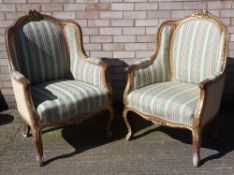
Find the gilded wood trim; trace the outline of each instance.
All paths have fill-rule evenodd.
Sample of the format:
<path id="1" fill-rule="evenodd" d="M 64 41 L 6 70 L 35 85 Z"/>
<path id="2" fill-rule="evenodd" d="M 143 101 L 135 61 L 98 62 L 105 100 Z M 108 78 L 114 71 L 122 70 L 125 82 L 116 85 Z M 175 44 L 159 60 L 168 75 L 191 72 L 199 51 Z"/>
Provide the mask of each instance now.
<path id="1" fill-rule="evenodd" d="M 152 123 L 160 125 L 167 126 L 175 128 L 185 128 L 192 131 L 192 126 L 184 124 L 177 123 L 172 121 L 167 120 L 162 117 L 154 115 L 151 115 L 145 114 L 141 112 L 136 109 L 126 106 L 125 107 L 126 114 L 128 112 L 133 112 L 137 114 L 143 118 L 147 120 L 152 122 Z"/>
<path id="2" fill-rule="evenodd" d="M 127 97 L 128 95 L 131 91 L 133 87 L 133 82 L 134 84 L 133 80 L 134 82 L 134 72 L 129 72 L 127 75 L 127 83 L 125 89 L 124 88 L 123 101 L 124 105 L 127 105 L 128 104 Z"/>

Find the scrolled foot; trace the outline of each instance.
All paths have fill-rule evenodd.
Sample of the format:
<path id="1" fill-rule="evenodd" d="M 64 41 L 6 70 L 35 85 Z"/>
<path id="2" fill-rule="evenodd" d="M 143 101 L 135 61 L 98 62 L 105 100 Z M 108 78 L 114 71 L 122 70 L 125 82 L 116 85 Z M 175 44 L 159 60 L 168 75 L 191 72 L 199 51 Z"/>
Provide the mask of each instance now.
<path id="1" fill-rule="evenodd" d="M 125 108 L 123 112 L 124 121 L 126 125 L 128 130 L 128 134 L 126 135 L 126 139 L 127 141 L 131 139 L 132 137 L 132 129 L 130 124 L 128 120 L 128 114 L 127 116 L 128 112 L 127 108 Z"/>
<path id="2" fill-rule="evenodd" d="M 22 132 L 22 136 L 25 138 L 26 138 L 30 135 L 29 134 Z"/>
<path id="3" fill-rule="evenodd" d="M 41 158 L 37 158 L 38 165 L 41 167 L 45 166 L 44 165 L 44 160 L 43 155 Z"/>
<path id="4" fill-rule="evenodd" d="M 109 117 L 109 118 L 106 129 L 105 137 L 108 139 L 112 137 L 112 133 L 110 129 L 111 127 L 112 122 L 114 117 L 114 111 L 112 107 L 111 106 L 108 110 L 110 114 Z"/>
<path id="5" fill-rule="evenodd" d="M 27 124 L 23 124 L 21 128 L 21 132 L 23 137 L 25 138 L 29 137 L 30 128 Z"/>
<path id="6" fill-rule="evenodd" d="M 132 139 L 132 133 L 128 133 L 126 136 L 126 140 L 128 141 Z"/>
<path id="7" fill-rule="evenodd" d="M 199 165 L 200 158 L 198 154 L 194 154 L 193 157 L 193 165 L 194 167 L 198 167 Z"/>

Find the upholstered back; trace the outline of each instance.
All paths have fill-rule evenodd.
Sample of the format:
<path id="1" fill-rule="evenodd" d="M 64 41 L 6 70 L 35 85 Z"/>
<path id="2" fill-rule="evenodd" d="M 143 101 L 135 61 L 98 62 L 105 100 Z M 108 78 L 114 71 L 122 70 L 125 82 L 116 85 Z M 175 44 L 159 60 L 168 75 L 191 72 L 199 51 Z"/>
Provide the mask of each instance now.
<path id="1" fill-rule="evenodd" d="M 15 38 L 9 38 L 10 43 L 14 51 L 14 56 L 12 57 L 12 61 L 16 70 L 22 73 L 30 80 L 32 84 L 36 84 L 47 81 L 65 78 L 69 73 L 69 58 L 68 51 L 64 35 L 62 29 L 54 22 L 47 20 L 36 20 L 22 23 L 18 28 L 15 34 Z M 12 37 L 14 35 L 9 35 Z"/>
<path id="2" fill-rule="evenodd" d="M 104 75 L 102 71 L 99 66 L 88 61 L 91 58 L 86 58 L 86 56 L 83 50 L 82 49 L 82 44 L 81 33 L 80 29 L 77 24 L 71 23 L 69 23 L 64 26 L 64 30 L 68 45 L 70 57 L 70 67 L 72 78 L 78 80 L 94 85 L 100 88 L 104 88 L 105 85 L 104 85 L 102 80 Z M 96 62 L 97 63 L 101 60 L 97 59 L 93 59 L 92 62 Z"/>
<path id="3" fill-rule="evenodd" d="M 221 71 L 222 60 L 224 43 L 225 37 L 216 23 L 210 19 L 206 18 L 196 18 L 192 19 L 186 20 L 180 24 L 175 31 L 173 38 L 175 39 L 172 42 L 172 66 L 174 78 L 175 80 L 185 82 L 196 83 L 196 84 L 220 71 Z"/>
<path id="4" fill-rule="evenodd" d="M 172 31 L 172 25 L 162 24 L 158 32 L 158 39 L 159 43 L 156 43 L 159 45 L 159 49 L 154 59 L 154 63 L 144 69 L 140 69 L 137 71 L 135 71 L 134 81 L 134 85 L 133 89 L 137 89 L 146 85 L 158 82 L 167 81 L 171 80 L 170 79 L 170 75 L 169 58 L 169 50 L 170 42 Z M 143 73 L 146 72 L 146 74 Z M 144 75 L 146 76 L 141 76 Z"/>
<path id="5" fill-rule="evenodd" d="M 84 62 L 85 64 L 85 60 L 83 60 L 82 56 L 84 57 L 83 52 L 81 49 L 81 38 L 80 34 L 81 34 L 79 30 L 78 26 L 72 23 L 69 23 L 64 26 L 65 35 L 67 39 L 68 46 L 70 55 L 70 63 L 71 61 L 70 67 L 71 73 L 74 79 L 77 79 L 77 75 L 78 77 L 82 68 L 83 69 L 85 68 L 84 65 L 81 67 L 78 66 L 82 64 L 78 64 Z"/>
<path id="6" fill-rule="evenodd" d="M 154 63 L 156 70 L 157 71 L 155 75 L 156 81 L 157 82 L 163 81 L 167 81 L 170 80 L 170 75 L 169 58 L 169 50 L 171 38 L 172 30 L 172 26 L 168 25 L 164 25 L 161 29 L 160 42 L 159 50 Z"/>

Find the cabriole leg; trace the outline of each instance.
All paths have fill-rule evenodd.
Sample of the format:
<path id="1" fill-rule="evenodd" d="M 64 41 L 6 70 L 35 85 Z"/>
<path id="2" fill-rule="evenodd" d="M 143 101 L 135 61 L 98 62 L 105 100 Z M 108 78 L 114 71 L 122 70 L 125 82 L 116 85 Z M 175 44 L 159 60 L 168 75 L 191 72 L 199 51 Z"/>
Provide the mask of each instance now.
<path id="1" fill-rule="evenodd" d="M 106 129 L 106 138 L 111 138 L 112 137 L 112 133 L 110 129 L 114 116 L 114 112 L 113 107 L 109 107 L 109 109 L 108 109 L 110 116 L 109 114 L 109 118 Z"/>
<path id="2" fill-rule="evenodd" d="M 29 136 L 30 130 L 30 126 L 28 125 L 24 122 L 23 121 L 21 128 L 21 132 L 23 137 L 27 138 Z"/>
<path id="3" fill-rule="evenodd" d="M 193 149 L 192 147 L 193 151 L 193 165 L 194 167 L 198 167 L 199 165 L 200 158 L 200 154 L 201 138 L 201 134 L 199 130 L 200 129 L 193 129 L 192 134 L 192 140 L 193 144 L 192 142 L 193 146 L 192 144 Z"/>
<path id="4" fill-rule="evenodd" d="M 126 140 L 130 140 L 132 137 L 132 129 L 130 124 L 128 120 L 128 114 L 127 116 L 128 112 L 127 108 L 125 108 L 123 112 L 123 115 L 124 121 L 126 125 L 128 130 L 128 134 L 126 136 Z"/>
<path id="5" fill-rule="evenodd" d="M 35 130 L 32 132 L 33 136 L 33 140 L 36 147 L 36 160 L 38 161 L 39 165 L 39 166 L 43 166 L 43 147 L 41 134 L 41 130 L 40 129 L 36 129 L 38 130 Z"/>

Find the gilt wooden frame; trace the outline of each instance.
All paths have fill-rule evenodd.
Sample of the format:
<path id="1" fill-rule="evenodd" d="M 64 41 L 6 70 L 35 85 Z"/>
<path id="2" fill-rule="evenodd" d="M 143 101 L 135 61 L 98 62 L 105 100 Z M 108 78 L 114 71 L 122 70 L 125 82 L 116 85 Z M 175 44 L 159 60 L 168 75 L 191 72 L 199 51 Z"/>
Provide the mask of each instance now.
<path id="1" fill-rule="evenodd" d="M 81 29 L 77 23 L 73 21 L 69 20 L 60 20 L 51 16 L 37 12 L 36 10 L 30 10 L 26 15 L 21 17 L 14 23 L 10 26 L 6 32 L 5 38 L 8 57 L 10 64 L 10 69 L 11 69 L 10 73 L 12 81 L 14 81 L 22 85 L 25 92 L 25 98 L 27 102 L 26 106 L 29 113 L 29 118 L 25 118 L 22 114 L 23 124 L 22 129 L 23 129 L 22 133 L 24 137 L 28 137 L 31 128 L 34 143 L 36 147 L 36 158 L 40 166 L 43 166 L 43 148 L 41 134 L 41 130 L 45 128 L 57 126 L 62 126 L 74 124 L 79 123 L 86 119 L 90 118 L 100 112 L 105 110 L 109 111 L 110 115 L 107 125 L 106 130 L 106 136 L 110 138 L 112 134 L 110 128 L 112 121 L 114 117 L 114 111 L 112 106 L 111 89 L 107 80 L 107 65 L 104 63 L 94 63 L 88 60 L 83 47 L 82 37 L 82 33 Z M 108 100 L 108 104 L 100 109 L 96 109 L 96 110 L 92 112 L 79 115 L 79 117 L 74 117 L 66 120 L 51 122 L 46 124 L 42 124 L 39 119 L 39 115 L 36 110 L 33 103 L 31 92 L 31 88 L 30 81 L 23 76 L 23 75 L 16 71 L 13 61 L 13 56 L 14 56 L 11 44 L 9 42 L 9 35 L 13 35 L 15 40 L 15 35 L 20 25 L 24 22 L 34 21 L 39 20 L 43 20 L 43 19 L 51 21 L 58 25 L 64 33 L 64 27 L 71 24 L 76 26 L 78 42 L 78 50 L 81 54 L 81 58 L 86 61 L 92 64 L 99 66 L 102 71 L 102 75 L 101 80 L 105 90 L 109 96 Z M 65 36 L 66 41 L 67 43 L 67 39 Z"/>
<path id="2" fill-rule="evenodd" d="M 224 38 L 224 42 L 222 55 L 221 74 L 219 76 L 212 80 L 207 79 L 203 81 L 199 84 L 200 90 L 199 104 L 192 121 L 192 126 L 184 124 L 180 124 L 175 122 L 169 121 L 165 119 L 160 116 L 150 116 L 128 106 L 127 96 L 132 90 L 134 82 L 133 83 L 134 77 L 134 72 L 139 69 L 140 69 L 146 65 L 139 65 L 141 64 L 131 66 L 128 71 L 128 78 L 126 87 L 124 93 L 124 103 L 125 107 L 123 113 L 124 120 L 126 125 L 128 129 L 128 133 L 126 137 L 127 140 L 130 140 L 133 134 L 132 131 L 131 126 L 128 120 L 129 115 L 128 114 L 129 112 L 133 112 L 137 114 L 143 118 L 153 123 L 170 127 L 177 128 L 184 128 L 189 130 L 192 132 L 193 148 L 192 147 L 193 153 L 193 164 L 196 168 L 199 164 L 200 154 L 201 134 L 202 130 L 216 115 L 218 110 L 215 115 L 208 120 L 203 122 L 202 119 L 203 113 L 205 109 L 206 103 L 206 99 L 208 88 L 211 84 L 218 83 L 223 83 L 225 76 L 226 72 L 227 50 L 227 33 L 226 26 L 216 17 L 211 14 L 208 11 L 204 10 L 203 11 L 196 13 L 186 17 L 181 20 L 173 21 L 174 20 L 166 21 L 160 25 L 157 35 L 157 47 L 153 54 L 150 58 L 149 65 L 153 63 L 159 51 L 161 45 L 160 40 L 161 42 L 161 32 L 164 26 L 172 26 L 172 33 L 170 37 L 171 42 L 169 48 L 169 63 L 171 76 L 171 80 L 174 80 L 174 74 L 172 68 L 172 48 L 175 35 L 174 35 L 179 26 L 185 22 L 192 19 L 197 19 L 201 18 L 203 19 L 207 19 L 213 22 L 220 30 L 221 34 Z"/>

